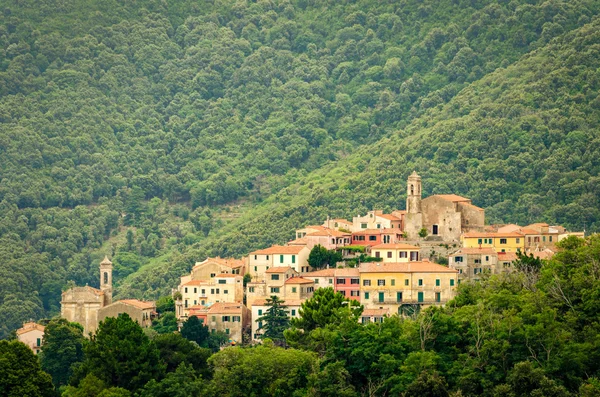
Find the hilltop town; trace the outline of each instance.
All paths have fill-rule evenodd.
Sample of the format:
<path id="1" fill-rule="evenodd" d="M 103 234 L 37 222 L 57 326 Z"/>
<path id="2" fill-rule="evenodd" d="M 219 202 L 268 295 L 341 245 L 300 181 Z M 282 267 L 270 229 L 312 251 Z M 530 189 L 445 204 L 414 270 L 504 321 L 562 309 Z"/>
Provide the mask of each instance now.
<path id="1" fill-rule="evenodd" d="M 583 237 L 581 232 L 572 233 L 559 226 L 537 223 L 526 225 L 485 225 L 485 210 L 474 205 L 470 199 L 453 194 L 443 194 L 422 198 L 422 180 L 414 171 L 407 179 L 406 210 L 397 210 L 387 214 L 380 210 L 373 210 L 352 219 L 325 219 L 322 225 L 309 225 L 295 231 L 295 238 L 284 245 L 276 245 L 251 252 L 241 259 L 213 257 L 196 263 L 188 274 L 181 276 L 179 284 L 173 290 L 176 317 L 180 325 L 191 317 L 196 317 L 213 332 L 223 332 L 232 344 L 257 342 L 261 339 L 262 323 L 255 321 L 269 309 L 268 299 L 275 296 L 284 302 L 289 317 L 298 318 L 303 304 L 319 288 L 330 287 L 349 299 L 358 301 L 364 307 L 360 322 L 382 322 L 384 317 L 396 314 L 405 316 L 417 313 L 423 308 L 434 305 L 443 305 L 454 297 L 461 282 L 479 280 L 487 275 L 510 272 L 519 252 L 540 259 L 549 259 L 556 251 L 556 243 L 571 235 Z M 100 264 L 100 289 L 88 286 L 71 288 L 62 293 L 61 316 L 82 325 L 86 334 L 95 332 L 100 321 L 126 312 L 143 327 L 149 327 L 157 315 L 155 302 L 126 299 L 112 302 L 112 262 L 106 257 Z M 39 333 L 41 328 L 27 323 L 21 331 L 29 330 Z M 39 335 L 35 339 L 39 344 Z"/>

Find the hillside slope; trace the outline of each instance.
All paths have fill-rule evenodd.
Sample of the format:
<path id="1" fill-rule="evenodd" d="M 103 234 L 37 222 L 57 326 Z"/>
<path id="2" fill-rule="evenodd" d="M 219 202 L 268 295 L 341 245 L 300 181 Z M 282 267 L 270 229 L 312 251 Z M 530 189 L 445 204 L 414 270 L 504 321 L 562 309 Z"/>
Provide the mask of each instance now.
<path id="1" fill-rule="evenodd" d="M 240 255 L 269 243 L 282 243 L 291 238 L 294 229 L 308 222 L 319 222 L 328 215 L 351 217 L 372 208 L 404 208 L 406 177 L 415 169 L 422 175 L 425 195 L 452 192 L 472 198 L 475 204 L 487 208 L 487 219 L 493 222 L 517 222 L 523 224 L 536 221 L 556 222 L 577 229 L 599 230 L 600 211 L 600 19 L 595 21 L 525 56 L 514 65 L 498 70 L 466 88 L 447 104 L 434 107 L 402 130 L 341 160 L 332 168 L 315 171 L 297 183 L 286 188 L 248 212 L 244 217 L 175 261 L 134 275 L 123 283 L 120 293 L 144 295 L 146 286 L 168 288 L 163 276 L 173 269 L 182 273 L 191 262 L 207 255 Z"/>

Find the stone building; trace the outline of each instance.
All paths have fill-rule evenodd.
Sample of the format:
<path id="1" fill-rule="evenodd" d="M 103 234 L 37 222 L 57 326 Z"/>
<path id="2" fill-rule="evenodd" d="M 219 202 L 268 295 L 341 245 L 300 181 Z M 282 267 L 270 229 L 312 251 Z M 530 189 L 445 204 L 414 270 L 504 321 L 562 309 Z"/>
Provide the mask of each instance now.
<path id="1" fill-rule="evenodd" d="M 23 327 L 16 331 L 17 339 L 21 342 L 25 344 L 37 354 L 40 352 L 45 330 L 45 327 L 41 325 L 34 322 L 28 322 L 23 324 Z"/>
<path id="2" fill-rule="evenodd" d="M 422 199 L 422 185 L 420 176 L 414 172 L 408 177 L 407 186 L 406 212 L 404 230 L 411 241 L 419 238 L 419 232 L 423 227 L 427 232 L 428 236 L 447 242 L 458 242 L 463 232 L 483 232 L 485 213 L 483 209 L 472 204 L 470 199 L 453 194 L 435 195 Z"/>
<path id="3" fill-rule="evenodd" d="M 82 325 L 86 336 L 91 332 L 95 332 L 99 324 L 98 314 L 100 309 L 112 303 L 112 263 L 106 255 L 104 259 L 100 264 L 100 289 L 87 286 L 70 288 L 62 293 L 61 302 L 61 316 L 71 322 L 76 322 Z"/>
<path id="4" fill-rule="evenodd" d="M 146 328 L 152 326 L 152 319 L 157 315 L 155 302 L 149 301 L 142 301 L 135 299 L 126 299 L 124 300 L 120 300 L 99 309 L 98 314 L 98 322 L 103 321 L 108 317 L 117 317 L 121 314 L 126 313 L 142 327 Z"/>

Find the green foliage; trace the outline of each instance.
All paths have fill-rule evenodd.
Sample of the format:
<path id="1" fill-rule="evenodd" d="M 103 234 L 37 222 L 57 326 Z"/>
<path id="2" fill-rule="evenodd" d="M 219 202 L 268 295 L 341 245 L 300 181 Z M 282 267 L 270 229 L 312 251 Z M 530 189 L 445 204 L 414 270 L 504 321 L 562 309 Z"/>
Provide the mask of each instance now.
<path id="1" fill-rule="evenodd" d="M 172 333 L 178 330 L 178 321 L 176 316 L 174 312 L 167 312 L 155 320 L 152 321 L 152 329 L 159 333 L 159 334 Z"/>
<path id="2" fill-rule="evenodd" d="M 427 237 L 428 233 L 426 228 L 421 228 L 418 233 L 418 236 L 422 238 L 423 238 Z"/>
<path id="3" fill-rule="evenodd" d="M 172 296 L 161 296 L 156 302 L 156 308 L 158 313 L 160 314 L 164 314 L 168 312 L 175 312 L 175 304 L 174 300 Z"/>
<path id="4" fill-rule="evenodd" d="M 73 373 L 73 368 L 77 365 L 82 362 L 84 358 L 83 353 L 84 346 L 87 341 L 83 335 L 82 328 L 78 323 L 70 323 L 66 320 L 61 318 L 52 320 L 46 325 L 44 332 L 44 337 L 40 355 L 40 364 L 42 369 L 52 376 L 52 381 L 57 389 L 62 386 L 68 384 L 69 380 Z"/>
<path id="5" fill-rule="evenodd" d="M 170 373 L 179 368 L 182 364 L 190 366 L 199 375 L 204 376 L 208 376 L 207 360 L 212 352 L 208 349 L 200 347 L 196 344 L 187 340 L 179 334 L 170 333 L 156 336 L 153 341 L 159 351 L 161 360 L 166 364 L 166 371 Z M 187 367 L 184 369 L 187 371 Z"/>
<path id="6" fill-rule="evenodd" d="M 18 341 L 9 341 L 0 340 L 0 397 L 19 397 L 23 396 L 42 397 L 51 397 L 55 396 L 54 390 L 51 377 L 40 369 L 38 360 L 31 349 L 24 344 Z"/>
<path id="7" fill-rule="evenodd" d="M 197 317 L 191 316 L 184 322 L 181 331 L 181 336 L 188 340 L 196 343 L 202 347 L 208 347 L 208 341 L 210 334 L 208 327 L 203 324 Z"/>
<path id="8" fill-rule="evenodd" d="M 141 396 L 148 397 L 178 397 L 201 396 L 205 395 L 206 384 L 191 365 L 181 363 L 174 372 L 169 372 L 163 380 L 159 381 L 152 379 L 144 388 L 141 392 Z"/>
<path id="9" fill-rule="evenodd" d="M 151 379 L 161 379 L 164 375 L 166 365 L 160 360 L 160 353 L 155 344 L 145 335 L 140 326 L 125 313 L 120 315 L 116 318 L 108 318 L 100 324 L 96 333 L 85 347 L 85 359 L 72 384 L 78 387 L 79 381 L 88 374 L 93 375 L 110 387 L 121 387 L 133 392 L 141 388 Z"/>
<path id="10" fill-rule="evenodd" d="M 335 267 L 337 263 L 343 259 L 341 253 L 335 250 L 328 250 L 324 247 L 318 244 L 312 248 L 308 258 L 308 264 L 312 267 L 317 269 L 322 268 L 326 265 L 328 265 L 331 267 Z"/>
<path id="11" fill-rule="evenodd" d="M 260 317 L 254 320 L 260 324 L 258 330 L 263 332 L 259 335 L 261 339 L 270 339 L 277 345 L 283 345 L 285 342 L 284 331 L 290 327 L 290 320 L 289 313 L 286 309 L 285 302 L 281 300 L 276 296 L 272 296 L 266 299 L 266 306 L 268 306 L 263 316 Z"/>

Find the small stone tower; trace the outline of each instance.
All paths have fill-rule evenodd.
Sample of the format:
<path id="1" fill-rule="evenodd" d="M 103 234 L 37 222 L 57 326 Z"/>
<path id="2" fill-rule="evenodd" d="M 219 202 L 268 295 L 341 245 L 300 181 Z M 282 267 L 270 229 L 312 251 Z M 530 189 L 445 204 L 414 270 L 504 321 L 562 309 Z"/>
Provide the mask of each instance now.
<path id="1" fill-rule="evenodd" d="M 108 305 L 112 303 L 112 275 L 113 265 L 106 255 L 103 260 L 100 264 L 100 288 L 104 293 L 104 306 Z"/>
<path id="2" fill-rule="evenodd" d="M 421 199 L 422 195 L 421 188 L 421 177 L 415 171 L 408 177 L 407 186 L 407 196 L 406 207 L 407 213 L 412 214 L 416 214 L 421 212 Z"/>

